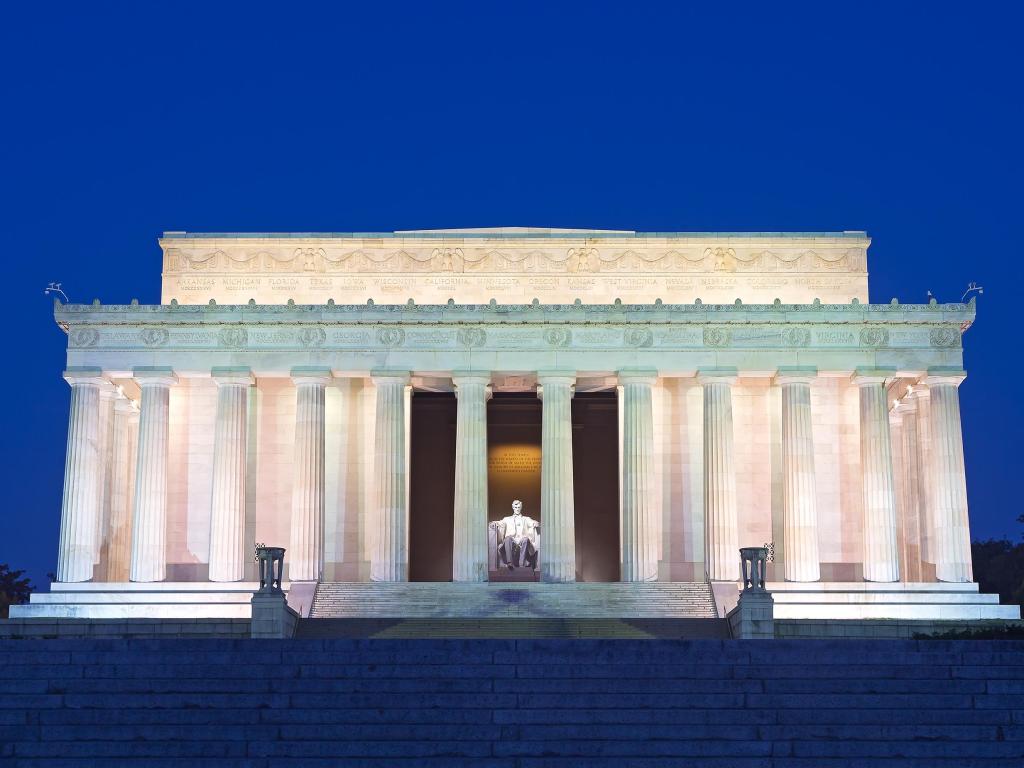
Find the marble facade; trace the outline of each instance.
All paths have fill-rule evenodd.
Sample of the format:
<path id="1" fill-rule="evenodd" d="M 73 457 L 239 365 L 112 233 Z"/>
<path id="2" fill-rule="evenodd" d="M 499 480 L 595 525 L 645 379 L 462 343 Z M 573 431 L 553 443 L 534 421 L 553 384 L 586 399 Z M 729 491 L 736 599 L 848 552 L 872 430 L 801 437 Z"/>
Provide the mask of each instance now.
<path id="1" fill-rule="evenodd" d="M 457 392 L 454 580 L 487 580 L 486 504 L 486 399 L 491 388 L 536 391 L 543 399 L 541 579 L 565 583 L 576 579 L 569 404 L 575 391 L 619 390 L 621 560 L 623 581 L 738 581 L 738 547 L 775 542 L 771 579 L 799 583 L 970 583 L 971 575 L 967 500 L 957 387 L 964 377 L 961 336 L 974 320 L 974 304 L 869 304 L 865 233 L 682 234 L 510 229 L 331 235 L 164 235 L 163 302 L 159 305 L 56 305 L 55 318 L 68 335 L 67 371 L 72 400 L 58 570 L 60 583 L 238 583 L 254 579 L 253 543 L 285 544 L 290 581 L 401 581 L 408 578 L 410 400 L 418 390 Z"/>

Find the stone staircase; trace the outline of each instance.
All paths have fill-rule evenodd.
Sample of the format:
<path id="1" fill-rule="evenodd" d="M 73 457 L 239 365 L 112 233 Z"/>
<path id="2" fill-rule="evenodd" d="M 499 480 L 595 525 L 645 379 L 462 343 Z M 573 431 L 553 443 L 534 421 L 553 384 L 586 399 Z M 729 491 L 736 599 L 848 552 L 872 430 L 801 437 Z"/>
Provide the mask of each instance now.
<path id="1" fill-rule="evenodd" d="M 53 640 L 0 641 L 0 764 L 20 768 L 59 766 L 234 768 L 289 768 L 293 766 L 496 768 L 706 766 L 712 768 L 982 768 L 1024 765 L 1024 641 L 872 641 L 286 640 Z"/>
<path id="2" fill-rule="evenodd" d="M 550 583 L 522 583 L 510 584 L 431 582 L 384 583 L 322 582 L 317 587 L 309 615 L 313 619 L 338 618 L 409 619 L 413 618 L 480 619 L 541 619 L 554 620 L 577 619 L 710 619 L 717 618 L 710 585 L 702 582 L 597 583 L 554 584 Z"/>

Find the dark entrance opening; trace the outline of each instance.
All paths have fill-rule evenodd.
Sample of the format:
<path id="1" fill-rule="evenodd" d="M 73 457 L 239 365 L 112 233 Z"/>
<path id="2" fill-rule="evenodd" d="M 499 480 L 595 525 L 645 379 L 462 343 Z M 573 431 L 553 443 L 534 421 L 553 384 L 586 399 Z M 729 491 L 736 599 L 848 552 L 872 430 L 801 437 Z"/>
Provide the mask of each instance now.
<path id="1" fill-rule="evenodd" d="M 411 399 L 409 559 L 409 581 L 452 581 L 454 520 L 456 415 L 457 401 L 453 393 L 416 392 Z"/>
<path id="2" fill-rule="evenodd" d="M 619 468 L 618 463 L 618 408 L 616 392 L 577 393 L 572 402 L 573 438 L 573 468 L 577 580 L 587 582 L 617 582 L 620 576 Z"/>
<path id="3" fill-rule="evenodd" d="M 578 393 L 572 401 L 577 580 L 589 582 L 616 582 L 620 576 L 618 434 L 617 398 L 614 392 Z M 457 401 L 454 394 L 417 392 L 411 400 L 411 443 L 409 547 L 409 581 L 450 581 L 452 577 L 452 553 L 454 526 L 454 486 Z M 525 393 L 496 393 L 488 404 L 488 523 L 511 514 L 511 502 L 517 498 L 524 502 L 524 513 L 541 523 L 541 560 L 543 556 L 543 518 L 540 505 L 542 402 L 533 392 Z"/>

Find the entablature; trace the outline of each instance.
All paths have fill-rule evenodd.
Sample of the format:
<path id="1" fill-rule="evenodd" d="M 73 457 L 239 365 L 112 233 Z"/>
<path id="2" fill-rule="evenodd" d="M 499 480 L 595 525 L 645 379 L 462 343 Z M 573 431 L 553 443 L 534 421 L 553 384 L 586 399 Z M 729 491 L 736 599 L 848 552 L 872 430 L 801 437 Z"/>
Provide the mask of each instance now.
<path id="1" fill-rule="evenodd" d="M 98 365 L 103 368 L 127 370 L 139 364 L 169 365 L 180 371 L 206 371 L 217 365 L 248 365 L 258 374 L 314 363 L 352 372 L 386 366 L 421 371 L 459 370 L 483 366 L 492 370 L 532 370 L 561 366 L 594 371 L 647 365 L 669 375 L 702 367 L 731 366 L 741 371 L 769 371 L 781 366 L 814 366 L 823 372 L 886 365 L 903 371 L 962 365 L 961 333 L 974 321 L 974 304 L 885 305 L 847 304 L 626 305 L 495 305 L 113 305 L 58 305 L 54 313 L 59 324 L 68 331 L 68 365 Z"/>

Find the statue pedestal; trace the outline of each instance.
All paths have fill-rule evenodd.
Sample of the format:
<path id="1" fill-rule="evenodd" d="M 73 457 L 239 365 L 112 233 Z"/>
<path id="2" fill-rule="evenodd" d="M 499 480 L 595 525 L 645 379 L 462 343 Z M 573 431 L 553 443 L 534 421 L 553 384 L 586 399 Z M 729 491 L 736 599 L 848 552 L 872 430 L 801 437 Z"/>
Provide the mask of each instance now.
<path id="1" fill-rule="evenodd" d="M 775 639 L 774 627 L 773 608 L 774 602 L 770 592 L 759 589 L 748 589 L 740 593 L 737 605 L 727 615 L 733 639 Z"/>
<path id="2" fill-rule="evenodd" d="M 254 639 L 281 639 L 293 637 L 298 621 L 298 614 L 288 606 L 285 595 L 281 592 L 258 592 L 253 595 L 251 602 L 252 615 L 251 620 L 250 637 Z"/>

